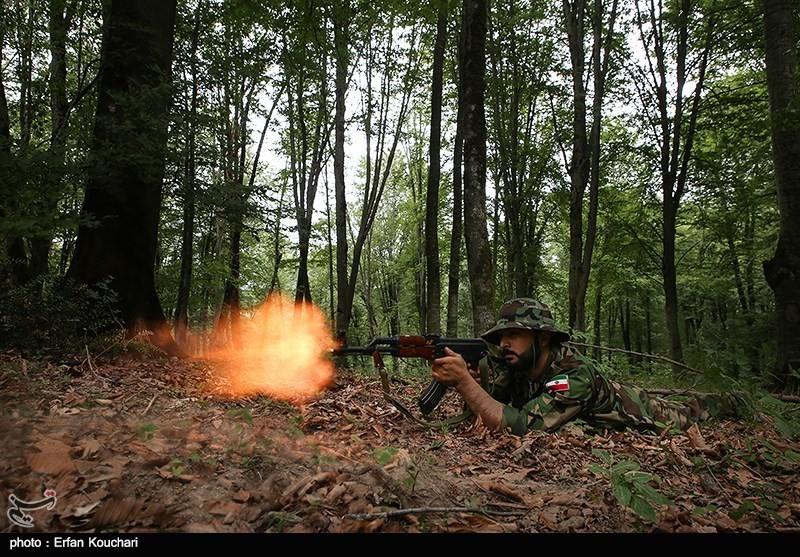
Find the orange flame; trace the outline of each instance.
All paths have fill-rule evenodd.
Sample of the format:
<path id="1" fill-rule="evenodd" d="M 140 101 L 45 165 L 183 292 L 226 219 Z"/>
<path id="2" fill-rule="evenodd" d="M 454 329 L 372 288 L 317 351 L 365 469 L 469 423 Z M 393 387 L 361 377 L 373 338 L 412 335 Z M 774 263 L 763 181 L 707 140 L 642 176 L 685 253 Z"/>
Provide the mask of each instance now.
<path id="1" fill-rule="evenodd" d="M 229 395 L 235 397 L 263 394 L 277 399 L 295 403 L 308 402 L 332 384 L 334 372 L 333 363 L 324 355 L 336 346 L 328 327 L 326 318 L 322 311 L 311 303 L 296 304 L 283 295 L 273 294 L 247 318 L 243 315 L 233 348 L 218 351 L 209 356 Z"/>

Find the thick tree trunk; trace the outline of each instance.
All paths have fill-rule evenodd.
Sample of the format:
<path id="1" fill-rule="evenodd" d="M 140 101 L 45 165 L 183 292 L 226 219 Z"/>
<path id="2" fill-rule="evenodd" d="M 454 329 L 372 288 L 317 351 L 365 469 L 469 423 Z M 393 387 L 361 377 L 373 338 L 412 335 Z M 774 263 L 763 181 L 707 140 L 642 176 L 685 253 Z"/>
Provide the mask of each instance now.
<path id="1" fill-rule="evenodd" d="M 155 288 L 154 271 L 165 159 L 167 125 L 171 96 L 171 65 L 176 0 L 142 0 L 135 2 L 112 2 L 102 55 L 100 86 L 92 152 L 92 167 L 87 178 L 83 210 L 84 217 L 93 219 L 92 225 L 82 225 L 79 230 L 75 253 L 67 275 L 81 283 L 94 285 L 107 280 L 119 297 L 117 305 L 129 334 L 134 335 L 144 329 L 152 332 L 151 341 L 171 354 L 182 354 L 173 339 Z"/>
<path id="2" fill-rule="evenodd" d="M 769 91 L 773 154 L 780 221 L 778 241 L 773 258 L 763 263 L 765 276 L 775 295 L 777 344 L 777 375 L 784 388 L 797 390 L 800 382 L 790 377 L 800 369 L 800 218 L 800 117 L 800 100 L 797 87 L 797 57 L 796 2 L 789 0 L 764 0 L 764 17 L 767 83 Z"/>
<path id="3" fill-rule="evenodd" d="M 476 336 L 488 329 L 494 322 L 494 274 L 489 246 L 486 213 L 486 145 L 485 92 L 485 48 L 488 8 L 486 0 L 463 0 L 464 20 L 462 30 L 465 39 L 463 63 L 464 126 L 464 177 L 465 233 L 468 269 L 473 310 L 473 331 Z"/>
<path id="4" fill-rule="evenodd" d="M 15 178 L 12 161 L 13 157 L 11 149 L 10 119 L 4 85 L 1 71 L 0 74 L 0 194 L 2 201 L 0 205 L 0 218 L 5 218 L 12 208 L 7 206 L 8 202 L 13 199 Z M 2 247 L 2 260 L 0 260 L 0 287 L 9 288 L 24 282 L 27 278 L 27 258 L 22 239 L 18 237 L 5 238 Z M 0 52 L 4 43 L 4 26 L 0 24 Z M 5 6 L 0 6 L 0 14 L 5 10 Z"/>
<path id="5" fill-rule="evenodd" d="M 12 150 L 10 119 L 5 91 L 2 81 L 2 72 L 0 72 L 0 191 L 2 202 L 0 206 L 0 218 L 15 214 L 17 210 L 16 195 L 20 187 L 20 181 L 14 154 Z M 12 287 L 26 283 L 29 278 L 28 256 L 23 238 L 16 231 L 6 235 L 3 241 L 3 282 Z M 30 79 L 29 72 L 23 71 L 19 78 L 19 112 L 20 142 L 25 145 L 30 139 L 30 119 L 26 115 L 29 104 Z M 30 68 L 30 44 L 22 45 L 19 55 L 22 60 L 21 67 Z M 1 4 L 0 15 L 5 21 L 12 21 L 11 5 Z M 0 24 L 0 52 L 4 44 L 7 25 Z"/>

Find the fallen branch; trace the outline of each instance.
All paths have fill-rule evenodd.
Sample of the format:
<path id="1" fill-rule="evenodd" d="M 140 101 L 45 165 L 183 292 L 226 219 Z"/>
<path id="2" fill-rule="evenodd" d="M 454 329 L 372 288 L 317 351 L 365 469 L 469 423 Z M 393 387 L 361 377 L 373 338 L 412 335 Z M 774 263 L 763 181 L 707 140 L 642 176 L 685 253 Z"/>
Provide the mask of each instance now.
<path id="1" fill-rule="evenodd" d="M 443 513 L 473 513 L 496 516 L 515 516 L 526 513 L 517 511 L 496 511 L 467 507 L 420 507 L 414 508 L 400 509 L 376 513 L 348 514 L 342 518 L 357 520 L 373 520 L 379 518 L 387 518 L 412 514 Z"/>
<path id="2" fill-rule="evenodd" d="M 702 375 L 702 371 L 677 361 L 663 356 L 637 352 L 628 350 L 607 347 L 579 342 L 572 340 L 569 344 L 580 346 L 604 350 L 605 351 L 616 352 L 634 355 L 642 357 L 664 361 Z"/>
<path id="3" fill-rule="evenodd" d="M 691 390 L 661 389 L 655 388 L 648 388 L 646 391 L 653 394 L 664 395 L 693 395 L 704 394 Z M 793 403 L 800 403 L 800 397 L 792 395 L 787 395 L 775 393 L 768 393 L 770 397 L 786 402 Z"/>
<path id="4" fill-rule="evenodd" d="M 702 371 L 682 363 L 663 356 L 655 355 L 620 349 L 578 342 L 573 340 L 569 344 L 591 348 L 600 349 L 606 351 L 624 353 L 644 357 L 650 359 L 658 359 L 681 367 L 699 374 L 703 374 Z M 664 389 L 646 389 L 649 393 L 668 395 L 699 394 L 693 391 L 683 391 Z M 770 393 L 770 396 L 784 402 L 796 403 L 800 403 L 800 396 L 789 395 Z"/>

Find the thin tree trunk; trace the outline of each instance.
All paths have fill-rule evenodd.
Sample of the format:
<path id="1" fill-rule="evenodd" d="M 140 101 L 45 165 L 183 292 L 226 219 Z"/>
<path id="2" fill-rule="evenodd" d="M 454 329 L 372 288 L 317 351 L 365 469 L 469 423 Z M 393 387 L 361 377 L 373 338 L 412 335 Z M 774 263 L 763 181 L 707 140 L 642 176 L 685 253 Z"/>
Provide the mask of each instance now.
<path id="1" fill-rule="evenodd" d="M 594 324 L 594 344 L 598 346 L 602 345 L 601 338 L 601 327 L 602 289 L 603 291 L 602 284 L 597 286 L 595 301 Z M 598 361 L 601 361 L 602 350 L 594 349 L 593 357 Z"/>
<path id="2" fill-rule="evenodd" d="M 65 160 L 65 154 L 68 111 L 66 92 L 66 37 L 73 13 L 72 6 L 68 6 L 65 0 L 53 0 L 49 3 L 50 69 L 50 91 L 51 135 L 49 149 L 52 158 L 52 171 L 49 178 L 52 182 L 53 190 L 57 192 L 63 179 L 63 167 Z M 39 221 L 45 225 L 43 231 L 29 240 L 30 249 L 29 278 L 46 275 L 49 271 L 49 257 L 52 244 L 53 232 L 52 224 L 57 212 L 57 199 L 53 196 L 46 196 L 38 201 Z"/>
<path id="3" fill-rule="evenodd" d="M 655 68 L 650 75 L 651 92 L 657 103 L 659 145 L 660 149 L 660 168 L 662 192 L 662 229 L 663 247 L 661 267 L 665 298 L 664 303 L 665 322 L 671 360 L 682 363 L 683 357 L 680 329 L 675 248 L 677 215 L 688 177 L 688 166 L 692 151 L 701 94 L 703 90 L 707 64 L 710 53 L 715 25 L 715 13 L 711 11 L 704 14 L 702 35 L 697 39 L 703 41 L 697 59 L 688 61 L 688 24 L 694 8 L 688 0 L 681 0 L 674 26 L 676 32 L 675 77 L 667 76 L 667 63 L 665 46 L 668 38 L 660 21 L 662 14 L 656 12 L 653 4 L 649 5 L 647 14 L 652 30 L 655 47 Z M 689 108 L 685 106 L 683 91 L 687 81 L 687 65 L 695 66 L 697 73 L 696 85 L 688 100 Z M 675 93 L 674 111 L 670 112 L 667 86 L 674 81 Z M 673 373 L 680 376 L 684 373 L 683 365 L 673 364 Z M 643 42 L 648 40 L 640 26 Z M 636 10 L 641 7 L 637 1 Z"/>
<path id="4" fill-rule="evenodd" d="M 195 161 L 197 108 L 198 100 L 197 49 L 200 30 L 200 16 L 203 4 L 199 4 L 194 14 L 195 18 L 191 40 L 190 55 L 190 66 L 192 77 L 192 86 L 188 119 L 187 151 L 184 172 L 184 202 L 180 276 L 178 293 L 173 324 L 175 339 L 179 344 L 184 345 L 188 339 L 188 311 L 192 277 L 194 245 L 195 193 L 196 166 Z"/>
<path id="5" fill-rule="evenodd" d="M 441 123 L 444 55 L 446 44 L 448 0 L 440 0 L 437 22 L 437 32 L 434 50 L 431 103 L 430 141 L 429 145 L 430 153 L 426 201 L 425 232 L 425 253 L 427 284 L 427 332 L 437 334 L 441 332 L 441 275 L 438 240 L 438 225 L 439 193 L 441 169 Z"/>
<path id="6" fill-rule="evenodd" d="M 608 12 L 608 21 L 604 22 L 603 2 L 597 0 L 592 20 L 593 44 L 591 66 L 593 78 L 594 95 L 591 112 L 591 131 L 587 132 L 587 95 L 584 77 L 585 57 L 584 48 L 586 0 L 577 0 L 572 4 L 567 0 L 562 0 L 572 64 L 574 106 L 573 119 L 573 144 L 572 157 L 568 168 L 571 184 L 570 219 L 570 263 L 568 283 L 569 309 L 569 328 L 581 332 L 586 330 L 586 294 L 588 287 L 595 242 L 600 180 L 600 140 L 602 109 L 605 92 L 605 85 L 617 12 L 617 1 L 613 1 Z M 584 239 L 583 220 L 584 197 L 588 186 L 589 192 L 589 205 Z"/>
<path id="7" fill-rule="evenodd" d="M 463 189 L 462 176 L 463 154 L 463 120 L 462 97 L 463 80 L 461 76 L 461 64 L 460 60 L 463 54 L 463 37 L 459 37 L 457 54 L 456 83 L 458 94 L 456 122 L 456 130 L 454 142 L 453 165 L 453 206 L 448 275 L 447 323 L 446 327 L 447 337 L 458 337 L 458 317 L 461 252 L 463 230 Z"/>
<path id="8" fill-rule="evenodd" d="M 348 303 L 343 314 L 345 322 L 349 322 L 359 271 L 361 254 L 377 214 L 380 201 L 390 176 L 393 161 L 399 144 L 404 122 L 409 108 L 412 86 L 409 76 L 415 70 L 418 63 L 418 54 L 415 48 L 417 41 L 416 34 L 409 38 L 411 46 L 405 74 L 402 78 L 401 97 L 397 104 L 397 118 L 390 136 L 388 116 L 389 91 L 395 87 L 393 68 L 386 66 L 382 82 L 381 97 L 377 103 L 379 116 L 377 128 L 377 143 L 373 161 L 372 144 L 373 135 L 372 124 L 372 111 L 368 111 L 364 122 L 365 128 L 367 154 L 365 183 L 359 229 L 353 247 L 353 252 L 348 282 L 347 299 Z M 367 106 L 373 106 L 371 75 L 373 47 L 368 43 L 367 79 L 367 97 L 365 101 Z M 387 138 L 391 138 L 391 144 L 386 148 Z M 386 47 L 391 48 L 391 40 Z"/>
<path id="9" fill-rule="evenodd" d="M 468 268 L 473 310 L 473 333 L 478 336 L 494 323 L 494 272 L 489 248 L 486 211 L 486 150 L 485 87 L 485 43 L 488 6 L 486 0 L 464 0 L 464 23 L 462 30 L 466 41 L 463 60 L 465 125 L 464 144 L 464 174 L 465 232 Z"/>
<path id="10" fill-rule="evenodd" d="M 334 124 L 335 128 L 334 163 L 336 242 L 336 288 L 337 296 L 335 320 L 335 334 L 340 341 L 344 341 L 349 322 L 348 280 L 347 204 L 345 194 L 346 187 L 344 174 L 345 156 L 345 130 L 347 79 L 349 63 L 349 39 L 348 24 L 350 17 L 350 0 L 343 0 L 337 3 L 339 8 L 333 20 L 334 43 L 336 64 L 335 83 L 335 109 Z"/>

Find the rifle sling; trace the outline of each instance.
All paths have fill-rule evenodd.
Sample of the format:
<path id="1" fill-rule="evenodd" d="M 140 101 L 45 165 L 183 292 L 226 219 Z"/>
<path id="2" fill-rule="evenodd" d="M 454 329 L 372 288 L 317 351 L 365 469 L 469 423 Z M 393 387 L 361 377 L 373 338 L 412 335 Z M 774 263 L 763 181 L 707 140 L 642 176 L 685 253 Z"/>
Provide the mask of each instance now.
<path id="1" fill-rule="evenodd" d="M 382 357 L 377 352 L 373 354 L 375 366 L 378 370 L 381 381 L 383 395 L 385 400 L 390 403 L 408 418 L 425 427 L 432 428 L 440 428 L 459 423 L 474 415 L 473 411 L 467 407 L 464 411 L 453 417 L 437 422 L 432 422 L 418 418 L 402 404 L 390 394 L 390 390 L 388 376 Z M 481 366 L 481 378 L 482 384 L 486 387 L 489 381 L 487 368 Z"/>
<path id="2" fill-rule="evenodd" d="M 458 423 L 475 414 L 468 408 L 460 414 L 442 421 L 436 422 L 430 422 L 419 418 L 415 416 L 398 401 L 387 392 L 384 390 L 384 399 L 394 405 L 404 415 L 420 425 L 430 428 L 438 428 Z"/>

